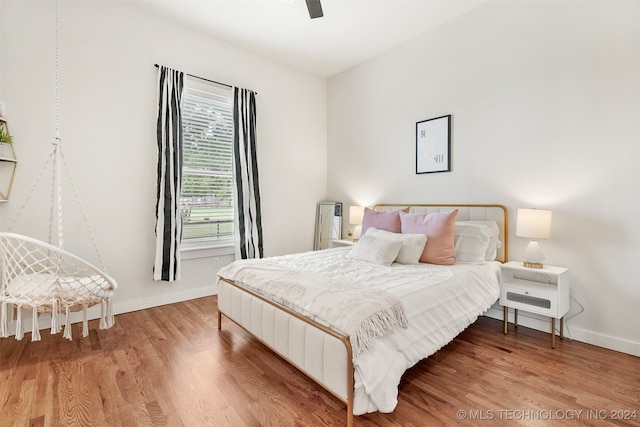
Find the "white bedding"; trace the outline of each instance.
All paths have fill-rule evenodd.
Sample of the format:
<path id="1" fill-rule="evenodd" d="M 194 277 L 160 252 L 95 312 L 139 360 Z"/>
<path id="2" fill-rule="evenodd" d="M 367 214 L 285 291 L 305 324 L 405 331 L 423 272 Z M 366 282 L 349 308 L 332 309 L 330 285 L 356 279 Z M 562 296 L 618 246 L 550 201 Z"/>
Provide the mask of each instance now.
<path id="1" fill-rule="evenodd" d="M 492 305 L 499 298 L 499 262 L 489 262 L 482 264 L 459 264 L 452 266 L 440 266 L 429 264 L 409 265 L 393 264 L 389 267 L 351 259 L 344 257 L 352 249 L 347 247 L 276 257 L 260 260 L 244 260 L 235 262 L 219 271 L 218 276 L 232 280 L 244 264 L 267 263 L 289 268 L 293 271 L 315 276 L 315 280 L 340 283 L 351 282 L 388 292 L 403 302 L 408 323 L 407 329 L 399 328 L 390 335 L 376 341 L 372 348 L 354 361 L 354 414 L 358 415 L 373 411 L 390 412 L 397 406 L 398 385 L 404 371 L 420 360 L 434 353 L 449 342 Z M 277 301 L 286 306 L 287 302 Z"/>

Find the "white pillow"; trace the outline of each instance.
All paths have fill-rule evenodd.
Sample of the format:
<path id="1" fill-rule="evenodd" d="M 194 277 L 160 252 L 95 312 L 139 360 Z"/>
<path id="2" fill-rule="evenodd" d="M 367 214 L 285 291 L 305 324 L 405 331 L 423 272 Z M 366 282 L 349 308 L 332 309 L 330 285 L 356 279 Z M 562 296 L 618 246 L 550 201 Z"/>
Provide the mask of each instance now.
<path id="1" fill-rule="evenodd" d="M 427 240 L 427 236 L 424 234 L 403 234 L 390 232 L 385 230 L 381 230 L 374 227 L 369 227 L 364 235 L 400 241 L 401 243 L 401 247 L 396 259 L 395 262 L 402 264 L 419 264 L 419 260 L 424 250 Z"/>
<path id="2" fill-rule="evenodd" d="M 398 255 L 399 252 L 402 245 L 400 241 L 381 238 L 366 235 L 361 237 L 353 248 L 346 256 L 348 258 L 388 266 L 392 264 Z"/>
<path id="3" fill-rule="evenodd" d="M 491 237 L 491 241 L 487 250 L 485 258 L 486 261 L 494 261 L 497 257 L 497 249 L 503 245 L 499 239 L 500 237 L 500 229 L 496 221 L 491 221 L 487 220 L 485 221 L 467 221 L 464 223 L 473 224 L 479 224 L 486 225 L 490 228 L 492 233 Z"/>
<path id="4" fill-rule="evenodd" d="M 486 261 L 487 253 L 491 242 L 491 238 L 493 233 L 491 229 L 488 225 L 464 222 L 457 222 L 455 226 L 454 243 L 454 251 L 456 263 L 482 263 Z"/>

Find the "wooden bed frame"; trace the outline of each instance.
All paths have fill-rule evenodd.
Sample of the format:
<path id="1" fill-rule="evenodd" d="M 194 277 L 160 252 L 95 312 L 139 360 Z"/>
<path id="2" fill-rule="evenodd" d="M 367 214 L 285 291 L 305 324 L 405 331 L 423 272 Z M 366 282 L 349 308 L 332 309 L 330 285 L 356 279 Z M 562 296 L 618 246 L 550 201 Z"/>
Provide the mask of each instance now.
<path id="1" fill-rule="evenodd" d="M 348 427 L 353 427 L 354 383 L 354 370 L 351 344 L 348 338 L 319 323 L 297 313 L 250 290 L 244 288 L 222 277 L 218 284 L 218 330 L 222 330 L 222 315 L 235 323 L 346 404 Z M 507 262 L 508 246 L 508 212 L 505 206 L 496 204 L 378 204 L 373 209 L 377 211 L 389 211 L 409 206 L 412 213 L 424 213 L 441 212 L 458 209 L 457 221 L 482 220 L 492 220 L 498 223 L 502 245 L 498 250 L 497 261 Z"/>

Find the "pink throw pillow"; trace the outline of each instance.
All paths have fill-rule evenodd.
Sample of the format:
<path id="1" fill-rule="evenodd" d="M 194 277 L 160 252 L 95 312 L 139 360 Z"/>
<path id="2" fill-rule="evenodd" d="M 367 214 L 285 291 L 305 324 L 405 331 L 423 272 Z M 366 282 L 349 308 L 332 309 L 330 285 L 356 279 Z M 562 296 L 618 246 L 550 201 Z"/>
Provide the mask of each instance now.
<path id="1" fill-rule="evenodd" d="M 455 229 L 455 224 L 458 212 L 457 209 L 447 212 L 426 214 L 422 213 L 416 214 L 400 213 L 401 227 L 402 234 L 426 234 L 428 239 L 419 262 L 443 265 L 451 265 L 455 263 L 454 243 Z"/>
<path id="2" fill-rule="evenodd" d="M 409 207 L 403 209 L 387 212 L 378 212 L 365 207 L 362 226 L 361 235 L 364 236 L 368 227 L 374 227 L 381 230 L 385 230 L 390 232 L 397 233 L 401 233 L 400 212 L 409 213 Z"/>

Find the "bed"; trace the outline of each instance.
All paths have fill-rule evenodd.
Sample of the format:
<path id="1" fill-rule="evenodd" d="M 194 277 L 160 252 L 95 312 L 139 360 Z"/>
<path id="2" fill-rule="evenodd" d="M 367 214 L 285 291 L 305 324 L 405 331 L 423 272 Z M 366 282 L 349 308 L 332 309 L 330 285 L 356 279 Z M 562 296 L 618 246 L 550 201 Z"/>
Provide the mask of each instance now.
<path id="1" fill-rule="evenodd" d="M 444 217 L 455 211 L 455 242 L 456 260 L 454 266 L 410 262 L 401 264 L 397 244 L 376 237 L 390 237 L 375 227 L 367 231 L 356 245 L 257 260 L 241 260 L 221 269 L 218 274 L 218 330 L 222 325 L 222 316 L 236 323 L 346 404 L 348 426 L 353 426 L 353 416 L 375 411 L 390 412 L 397 406 L 398 385 L 404 372 L 448 343 L 473 322 L 499 298 L 499 264 L 508 260 L 508 211 L 503 205 L 457 204 L 434 205 L 426 204 L 378 204 L 371 211 L 380 218 L 389 217 L 402 210 L 402 219 Z M 360 256 L 368 244 L 378 244 L 383 240 L 385 247 L 397 254 L 395 261 L 382 265 Z M 482 238 L 483 244 L 491 237 L 491 248 L 482 246 L 482 259 L 468 253 L 468 229 L 475 238 L 479 229 L 485 234 L 492 227 L 492 236 Z M 400 252 L 408 248 L 406 236 L 401 239 Z M 335 315 L 341 307 L 358 307 Z M 427 244 L 436 242 L 436 236 L 429 236 Z M 377 257 L 382 249 L 376 248 Z"/>

